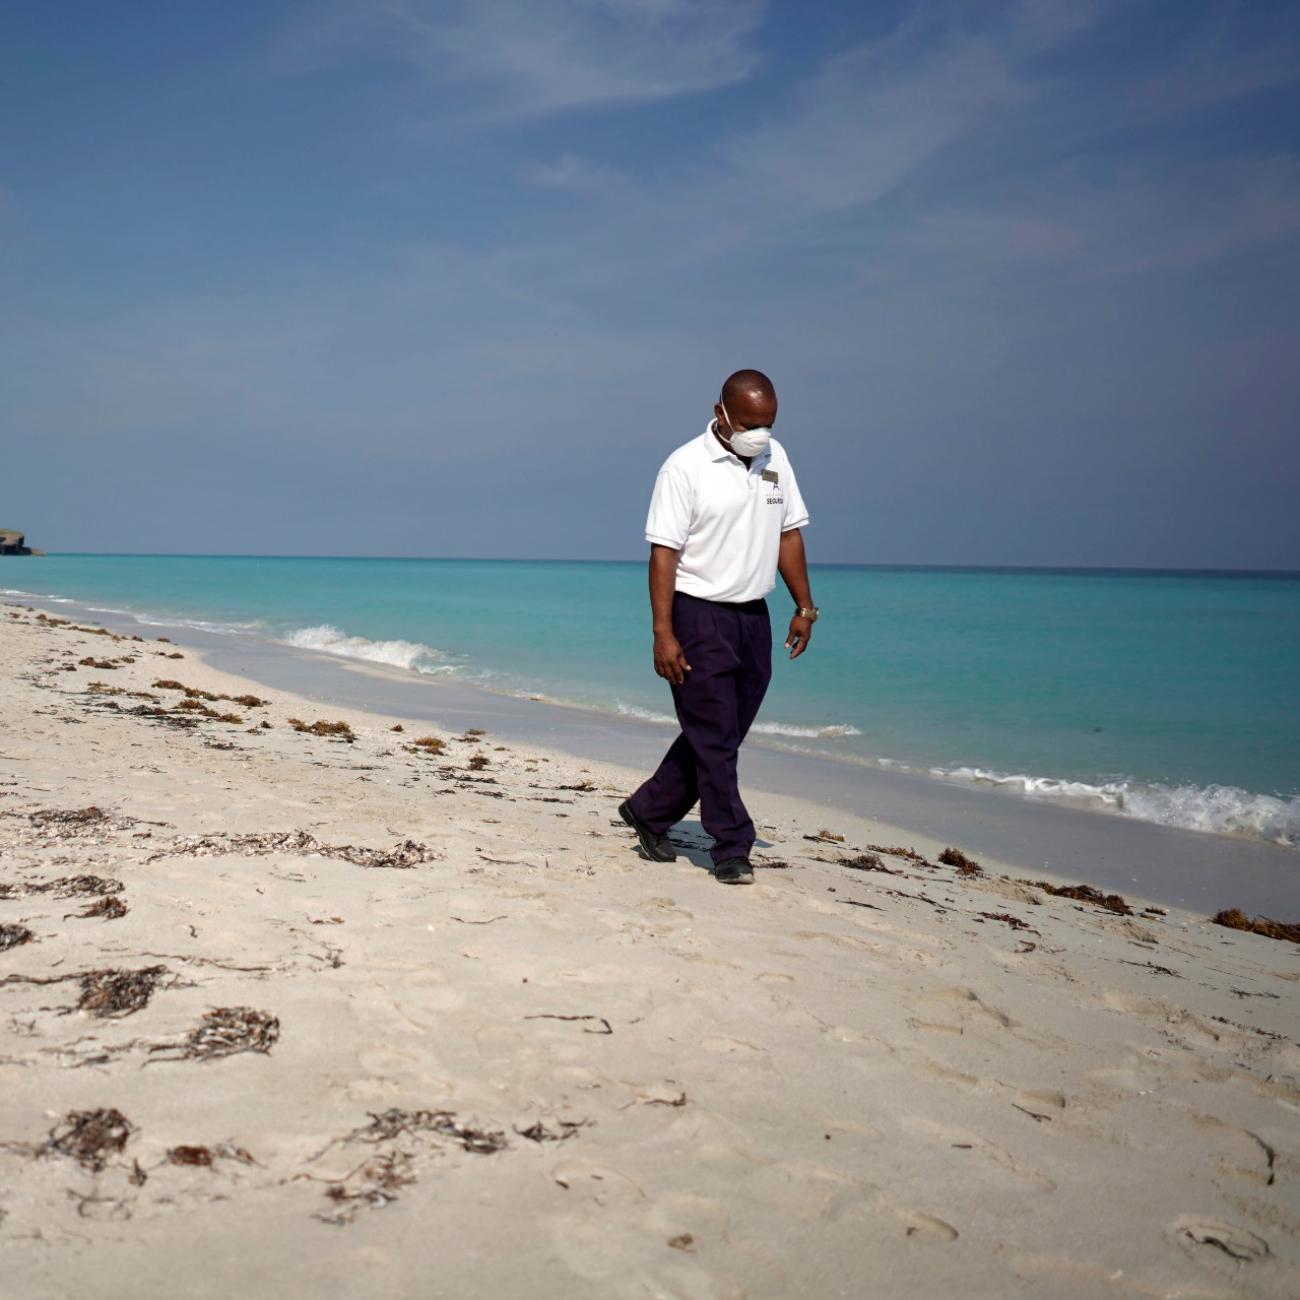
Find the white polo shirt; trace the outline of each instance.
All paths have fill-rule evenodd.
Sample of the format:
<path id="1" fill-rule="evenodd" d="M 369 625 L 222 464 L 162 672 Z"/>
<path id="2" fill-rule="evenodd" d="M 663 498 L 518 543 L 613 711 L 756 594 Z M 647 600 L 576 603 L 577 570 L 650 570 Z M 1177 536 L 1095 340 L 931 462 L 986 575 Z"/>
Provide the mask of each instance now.
<path id="1" fill-rule="evenodd" d="M 645 540 L 679 550 L 675 590 L 714 601 L 739 602 L 762 598 L 775 586 L 781 533 L 806 525 L 810 521 L 788 459 L 779 442 L 773 436 L 765 453 L 752 459 L 749 468 L 716 439 L 712 421 L 703 434 L 674 451 L 659 469 L 646 522 Z"/>

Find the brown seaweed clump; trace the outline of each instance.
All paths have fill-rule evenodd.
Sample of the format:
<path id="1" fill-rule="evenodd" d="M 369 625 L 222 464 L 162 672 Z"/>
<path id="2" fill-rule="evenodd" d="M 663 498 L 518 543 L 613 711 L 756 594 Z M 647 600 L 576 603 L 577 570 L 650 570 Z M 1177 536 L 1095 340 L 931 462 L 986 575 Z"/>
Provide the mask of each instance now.
<path id="1" fill-rule="evenodd" d="M 295 731 L 340 740 L 346 743 L 354 743 L 356 736 L 347 721 L 318 720 L 310 724 L 296 718 L 289 718 L 288 723 Z"/>
<path id="2" fill-rule="evenodd" d="M 480 771 L 489 766 L 490 762 L 489 758 L 485 755 L 481 753 L 475 753 L 468 761 L 468 766 L 471 771 Z"/>
<path id="3" fill-rule="evenodd" d="M 107 820 L 108 814 L 96 806 L 89 806 L 82 809 L 65 810 L 53 809 L 39 810 L 29 815 L 29 821 L 36 826 L 78 827 Z"/>
<path id="4" fill-rule="evenodd" d="M 120 1018 L 132 1014 L 147 1005 L 160 979 L 169 972 L 166 966 L 158 965 L 134 970 L 106 969 L 87 972 L 80 976 L 82 991 L 77 1008 L 100 1018 Z"/>
<path id="5" fill-rule="evenodd" d="M 170 848 L 151 857 L 150 862 L 172 855 L 207 856 L 234 854 L 262 855 L 278 852 L 308 854 L 341 859 L 356 865 L 371 868 L 410 868 L 438 859 L 438 853 L 424 844 L 410 839 L 399 841 L 390 848 L 376 849 L 350 845 L 333 845 L 320 842 L 307 831 L 254 833 L 243 835 L 226 835 L 219 833 L 208 836 L 182 839 Z"/>
<path id="6" fill-rule="evenodd" d="M 78 918 L 90 918 L 101 917 L 105 919 L 119 919 L 127 914 L 129 909 L 123 900 L 115 895 L 107 895 L 90 904 L 81 911 L 74 915 Z"/>
<path id="7" fill-rule="evenodd" d="M 225 1007 L 215 1009 L 205 1014 L 198 1027 L 190 1031 L 183 1043 L 158 1045 L 150 1048 L 151 1052 L 169 1051 L 175 1054 L 154 1058 L 158 1060 L 210 1060 L 250 1051 L 267 1054 L 280 1036 L 280 1021 L 272 1014 L 247 1007 Z"/>
<path id="8" fill-rule="evenodd" d="M 953 847 L 946 847 L 938 856 L 938 862 L 954 867 L 959 877 L 971 878 L 984 875 L 984 870 L 978 862 L 970 858 L 961 851 Z"/>
<path id="9" fill-rule="evenodd" d="M 80 666 L 102 670 L 116 670 L 118 667 L 118 663 L 112 660 L 92 657 L 88 656 L 78 661 Z"/>
<path id="10" fill-rule="evenodd" d="M 340 1208 L 335 1214 L 315 1216 L 325 1222 L 338 1227 L 352 1222 L 362 1205 L 379 1209 L 397 1199 L 397 1193 L 416 1181 L 413 1169 L 414 1161 L 409 1153 L 397 1151 L 379 1154 L 326 1189 L 325 1195 Z"/>
<path id="11" fill-rule="evenodd" d="M 836 860 L 839 865 L 853 870 L 898 875 L 905 874 L 900 871 L 886 866 L 878 854 L 869 852 L 850 857 L 841 857 Z"/>
<path id="12" fill-rule="evenodd" d="M 454 1111 L 424 1109 L 409 1111 L 398 1108 L 391 1108 L 381 1113 L 369 1112 L 372 1121 L 369 1125 L 353 1131 L 348 1138 L 373 1143 L 392 1140 L 404 1134 L 431 1132 L 450 1138 L 467 1151 L 479 1154 L 491 1154 L 506 1148 L 509 1144 L 502 1131 L 484 1129 L 457 1121 Z"/>
<path id="13" fill-rule="evenodd" d="M 1250 932 L 1272 939 L 1300 943 L 1300 923 L 1284 923 L 1268 917 L 1258 916 L 1252 919 L 1239 909 L 1224 909 L 1211 918 L 1212 923 L 1228 928 Z"/>
<path id="14" fill-rule="evenodd" d="M 205 718 L 241 726 L 244 720 L 241 716 L 232 712 L 222 713 L 212 708 L 195 698 L 188 696 L 173 706 L 174 710 L 191 712 Z"/>
<path id="15" fill-rule="evenodd" d="M 68 1112 L 62 1125 L 53 1129 L 39 1153 L 56 1153 L 70 1157 L 90 1171 L 99 1172 L 105 1168 L 109 1156 L 121 1152 L 136 1128 L 118 1109 L 110 1108 Z"/>
<path id="16" fill-rule="evenodd" d="M 441 738 L 431 735 L 418 738 L 411 742 L 412 747 L 431 755 L 442 754 L 446 748 L 446 742 Z"/>
<path id="17" fill-rule="evenodd" d="M 75 876 L 58 878 L 45 884 L 31 886 L 31 892 L 55 892 L 58 897 L 99 896 L 115 894 L 123 889 L 123 883 L 119 880 L 91 874 L 81 874 Z"/>
<path id="18" fill-rule="evenodd" d="M 1028 882 L 1051 895 L 1090 903 L 1119 915 L 1132 915 L 1132 909 L 1122 895 L 1115 894 L 1106 894 L 1088 885 L 1056 886 L 1044 881 Z"/>
<path id="19" fill-rule="evenodd" d="M 245 1164 L 257 1163 L 248 1151 L 229 1142 L 222 1142 L 213 1147 L 202 1145 L 181 1145 L 168 1149 L 166 1157 L 168 1163 L 181 1166 L 212 1168 L 218 1159 L 233 1159 Z"/>
<path id="20" fill-rule="evenodd" d="M 26 927 L 18 924 L 0 924 L 0 952 L 28 943 L 34 938 L 33 932 Z"/>

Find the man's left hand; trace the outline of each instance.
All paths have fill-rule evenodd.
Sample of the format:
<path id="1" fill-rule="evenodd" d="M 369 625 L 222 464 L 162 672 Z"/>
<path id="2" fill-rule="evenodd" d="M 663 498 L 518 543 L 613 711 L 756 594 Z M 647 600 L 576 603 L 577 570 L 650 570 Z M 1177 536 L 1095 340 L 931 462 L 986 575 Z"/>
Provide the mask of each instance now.
<path id="1" fill-rule="evenodd" d="M 798 658 L 807 647 L 812 634 L 813 620 L 796 615 L 791 618 L 785 647 L 790 653 L 788 657 L 792 660 Z"/>

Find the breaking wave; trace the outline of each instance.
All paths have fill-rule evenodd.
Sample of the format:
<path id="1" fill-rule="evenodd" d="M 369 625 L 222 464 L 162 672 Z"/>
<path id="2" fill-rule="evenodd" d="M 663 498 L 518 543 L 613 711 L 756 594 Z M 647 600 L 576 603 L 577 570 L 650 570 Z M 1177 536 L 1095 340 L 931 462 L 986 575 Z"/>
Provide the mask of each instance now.
<path id="1" fill-rule="evenodd" d="M 1191 785 L 1176 786 L 1120 780 L 1099 784 L 1046 777 L 1001 773 L 973 767 L 937 768 L 928 769 L 933 776 L 1006 789 L 1023 796 L 1106 810 L 1135 819 L 1195 831 L 1240 835 L 1300 848 L 1300 796 L 1287 798 L 1250 792 L 1233 786 L 1216 784 L 1203 787 Z"/>
<path id="2" fill-rule="evenodd" d="M 440 675 L 452 672 L 456 669 L 441 652 L 423 643 L 394 640 L 375 641 L 364 637 L 350 636 L 328 623 L 294 630 L 282 638 L 283 644 L 345 658 L 381 664 L 431 675 Z"/>

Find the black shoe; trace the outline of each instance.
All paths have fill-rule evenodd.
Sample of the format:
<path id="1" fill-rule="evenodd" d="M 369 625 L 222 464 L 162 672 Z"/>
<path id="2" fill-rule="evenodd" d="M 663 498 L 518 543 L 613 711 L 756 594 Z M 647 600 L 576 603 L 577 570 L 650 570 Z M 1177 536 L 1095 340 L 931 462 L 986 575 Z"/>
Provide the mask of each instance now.
<path id="1" fill-rule="evenodd" d="M 732 858 L 717 864 L 714 873 L 715 879 L 721 883 L 728 884 L 752 884 L 754 880 L 752 867 L 747 858 Z"/>
<path id="2" fill-rule="evenodd" d="M 636 832 L 642 849 L 651 860 L 661 862 L 676 862 L 677 855 L 667 835 L 655 833 L 636 816 L 630 806 L 630 800 L 626 800 L 619 806 L 618 811 L 623 821 Z"/>

